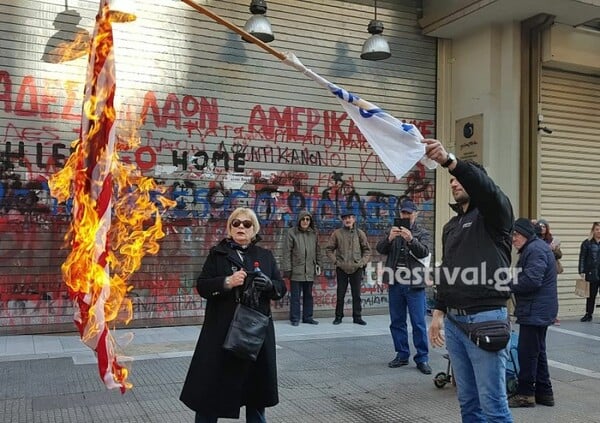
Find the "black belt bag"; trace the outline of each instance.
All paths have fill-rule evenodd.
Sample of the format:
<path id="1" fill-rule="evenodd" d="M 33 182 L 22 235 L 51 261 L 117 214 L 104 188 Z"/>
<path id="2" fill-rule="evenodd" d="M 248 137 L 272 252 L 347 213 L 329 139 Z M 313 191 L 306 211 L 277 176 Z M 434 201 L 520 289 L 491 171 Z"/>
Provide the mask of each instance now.
<path id="1" fill-rule="evenodd" d="M 506 347 L 510 339 L 511 331 L 509 320 L 503 321 L 496 320 L 473 323 L 466 323 L 457 321 L 451 314 L 447 314 L 447 317 L 461 329 L 469 338 L 476 345 L 480 348 L 487 351 L 494 352 L 500 351 Z"/>

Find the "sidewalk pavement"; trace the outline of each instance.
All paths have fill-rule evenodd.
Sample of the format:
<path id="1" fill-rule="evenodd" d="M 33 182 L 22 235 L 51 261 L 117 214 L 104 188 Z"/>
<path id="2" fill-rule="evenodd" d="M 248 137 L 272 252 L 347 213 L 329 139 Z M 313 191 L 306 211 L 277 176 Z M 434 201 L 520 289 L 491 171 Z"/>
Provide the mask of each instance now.
<path id="1" fill-rule="evenodd" d="M 106 390 L 99 379 L 94 354 L 74 335 L 24 335 L 0 337 L 0 422 L 100 422 L 104 423 L 135 422 L 193 422 L 193 413 L 179 402 L 178 397 L 200 329 L 194 326 L 140 329 L 126 329 L 113 332 L 117 339 L 133 338 L 123 351 L 131 360 L 131 381 L 135 386 L 124 395 Z M 275 321 L 278 357 L 280 404 L 267 410 L 268 422 L 383 422 L 460 422 L 460 416 L 454 387 L 435 388 L 432 377 L 447 367 L 443 349 L 432 349 L 429 359 L 435 374 L 429 376 L 421 374 L 412 363 L 402 368 L 390 369 L 386 363 L 394 357 L 387 315 L 365 316 L 368 326 L 354 325 L 348 317 L 341 325 L 333 326 L 331 317 L 318 319 L 322 324 L 293 327 L 286 321 Z M 548 352 L 557 406 L 513 410 L 514 422 L 600 422 L 600 353 L 600 324 L 563 321 L 561 326 L 549 328 Z"/>

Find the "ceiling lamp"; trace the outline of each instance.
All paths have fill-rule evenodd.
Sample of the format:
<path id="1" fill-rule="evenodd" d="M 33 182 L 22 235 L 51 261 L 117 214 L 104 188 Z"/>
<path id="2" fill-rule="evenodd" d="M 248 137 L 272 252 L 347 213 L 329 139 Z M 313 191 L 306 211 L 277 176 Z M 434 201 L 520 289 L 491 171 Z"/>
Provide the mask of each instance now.
<path id="1" fill-rule="evenodd" d="M 391 57 L 390 48 L 387 41 L 381 34 L 384 28 L 383 23 L 377 19 L 377 0 L 375 0 L 375 10 L 374 19 L 369 22 L 368 27 L 368 32 L 373 35 L 367 39 L 363 45 L 360 57 L 365 60 L 382 60 Z"/>
<path id="2" fill-rule="evenodd" d="M 252 15 L 245 24 L 244 30 L 267 44 L 275 39 L 272 31 L 271 25 L 265 14 L 267 10 L 267 5 L 265 0 L 252 0 L 250 6 L 250 11 Z"/>

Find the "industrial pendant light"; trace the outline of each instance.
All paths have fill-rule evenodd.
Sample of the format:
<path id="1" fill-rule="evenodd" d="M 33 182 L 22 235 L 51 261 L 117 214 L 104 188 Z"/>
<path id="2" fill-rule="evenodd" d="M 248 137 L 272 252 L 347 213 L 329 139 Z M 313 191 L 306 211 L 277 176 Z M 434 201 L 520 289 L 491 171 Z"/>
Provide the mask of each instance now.
<path id="1" fill-rule="evenodd" d="M 267 10 L 267 5 L 265 0 L 252 0 L 250 6 L 250 11 L 252 15 L 245 24 L 244 30 L 264 42 L 268 43 L 274 40 L 274 36 L 272 30 L 271 25 L 265 14 Z"/>
<path id="2" fill-rule="evenodd" d="M 363 45 L 360 57 L 365 60 L 382 60 L 391 57 L 390 48 L 387 41 L 381 34 L 384 28 L 383 23 L 377 19 L 377 0 L 375 0 L 374 7 L 375 5 L 375 10 L 374 19 L 369 22 L 368 27 L 368 32 L 373 35 L 367 39 Z"/>

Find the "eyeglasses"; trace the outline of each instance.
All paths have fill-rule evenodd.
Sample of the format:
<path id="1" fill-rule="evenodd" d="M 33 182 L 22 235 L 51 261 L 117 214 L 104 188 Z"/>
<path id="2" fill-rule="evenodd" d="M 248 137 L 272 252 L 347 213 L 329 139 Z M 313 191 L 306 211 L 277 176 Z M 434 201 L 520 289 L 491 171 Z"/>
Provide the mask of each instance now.
<path id="1" fill-rule="evenodd" d="M 252 227 L 253 225 L 252 221 L 250 220 L 243 220 L 235 219 L 231 222 L 231 226 L 235 228 L 240 227 L 238 226 L 243 225 L 243 227 L 247 229 Z"/>
<path id="2" fill-rule="evenodd" d="M 312 219 L 309 217 L 304 217 L 300 219 L 303 221 L 309 221 Z"/>

